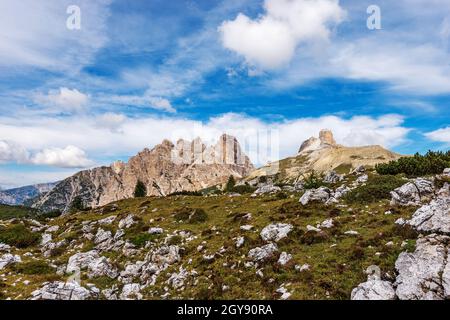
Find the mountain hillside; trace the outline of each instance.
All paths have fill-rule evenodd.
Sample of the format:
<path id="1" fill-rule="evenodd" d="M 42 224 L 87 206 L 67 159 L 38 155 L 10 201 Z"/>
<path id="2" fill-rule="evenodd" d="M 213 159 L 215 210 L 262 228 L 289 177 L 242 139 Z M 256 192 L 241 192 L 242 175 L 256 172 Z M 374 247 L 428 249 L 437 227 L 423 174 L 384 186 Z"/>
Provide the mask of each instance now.
<path id="1" fill-rule="evenodd" d="M 57 183 L 47 183 L 43 184 L 38 184 L 0 191 L 0 204 L 13 205 L 24 205 L 28 201 L 50 191 L 55 187 Z"/>
<path id="2" fill-rule="evenodd" d="M 50 192 L 44 195 L 35 202 L 33 207 L 46 211 L 59 210 L 66 212 L 75 198 L 80 198 L 84 207 L 98 207 L 115 201 L 132 197 L 137 181 L 142 181 L 146 186 L 148 196 L 164 196 L 175 192 L 188 191 L 196 191 L 216 185 L 225 183 L 231 175 L 239 179 L 247 175 L 253 168 L 249 158 L 242 153 L 239 143 L 236 138 L 228 135 L 222 135 L 215 146 L 207 146 L 198 138 L 191 142 L 180 139 L 175 145 L 167 139 L 152 149 L 146 149 L 129 159 L 128 163 L 116 162 L 108 167 L 101 167 L 80 172 L 62 181 Z"/>
<path id="3" fill-rule="evenodd" d="M 269 184 L 262 186 L 254 193 L 189 196 L 179 195 L 126 199 L 102 207 L 53 218 L 41 216 L 0 221 L 0 299 L 102 300 L 129 299 L 333 299 L 450 299 L 450 265 L 448 255 L 450 244 L 450 168 L 444 174 L 415 179 L 406 179 L 401 176 L 381 176 L 370 170 L 346 175 L 334 183 L 323 183 L 320 188 L 306 190 L 287 185 L 282 188 Z"/>
<path id="4" fill-rule="evenodd" d="M 353 169 L 363 166 L 367 168 L 373 167 L 377 164 L 399 159 L 402 156 L 377 145 L 372 146 L 350 147 L 339 145 L 335 142 L 332 132 L 328 130 L 322 130 L 319 135 L 319 138 L 313 137 L 303 142 L 296 156 L 271 163 L 252 172 L 246 179 L 248 181 L 264 176 L 274 177 L 276 181 L 285 183 L 299 181 L 307 174 L 313 171 L 320 173 L 325 173 L 334 170 L 341 174 L 348 173 Z"/>

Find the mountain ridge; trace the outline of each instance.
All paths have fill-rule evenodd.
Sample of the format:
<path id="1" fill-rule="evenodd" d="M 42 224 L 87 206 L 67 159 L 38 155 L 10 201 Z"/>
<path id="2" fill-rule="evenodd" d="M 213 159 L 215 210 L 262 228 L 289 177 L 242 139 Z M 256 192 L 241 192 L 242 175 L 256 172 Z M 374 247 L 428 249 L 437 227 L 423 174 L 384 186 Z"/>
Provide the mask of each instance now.
<path id="1" fill-rule="evenodd" d="M 195 191 L 225 183 L 230 176 L 240 179 L 246 176 L 254 168 L 250 160 L 241 150 L 239 143 L 235 137 L 223 134 L 215 146 L 207 146 L 198 138 L 191 142 L 180 139 L 175 145 L 167 139 L 151 149 L 146 148 L 135 156 L 131 157 L 127 163 L 118 161 L 110 165 L 81 171 L 59 183 L 52 191 L 36 200 L 32 207 L 47 211 L 60 210 L 64 212 L 68 211 L 71 203 L 76 197 L 80 197 L 85 207 L 98 207 L 114 201 L 132 197 L 137 181 L 142 181 L 147 187 L 147 196 L 162 196 L 181 191 Z"/>
<path id="2" fill-rule="evenodd" d="M 11 205 L 23 205 L 32 199 L 52 190 L 59 182 L 53 182 L 51 183 L 44 183 L 19 187 L 5 190 L 0 190 L 0 204 Z"/>

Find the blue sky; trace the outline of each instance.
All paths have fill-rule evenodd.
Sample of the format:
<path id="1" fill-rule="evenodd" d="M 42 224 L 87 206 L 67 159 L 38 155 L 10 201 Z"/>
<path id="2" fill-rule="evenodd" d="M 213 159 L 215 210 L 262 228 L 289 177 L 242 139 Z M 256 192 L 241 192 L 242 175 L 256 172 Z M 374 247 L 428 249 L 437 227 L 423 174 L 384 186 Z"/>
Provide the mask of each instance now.
<path id="1" fill-rule="evenodd" d="M 127 159 L 146 147 L 151 147 L 166 138 L 174 141 L 180 137 L 192 139 L 198 136 L 211 144 L 223 131 L 237 136 L 243 145 L 257 132 L 276 131 L 279 138 L 278 157 L 294 155 L 303 140 L 325 128 L 333 130 L 338 142 L 346 145 L 379 144 L 398 152 L 406 154 L 434 149 L 447 150 L 450 144 L 449 108 L 450 98 L 450 4 L 448 0 L 404 0 L 394 1 L 336 0 L 214 0 L 182 1 L 138 0 L 71 0 L 23 1 L 3 0 L 0 4 L 0 186 L 4 188 L 61 179 L 81 169 Z M 381 30 L 369 30 L 366 23 L 368 6 L 374 4 L 381 9 Z M 77 5 L 81 11 L 80 30 L 71 30 L 66 27 L 68 5 Z M 259 165 L 265 162 L 257 157 L 252 160 Z"/>

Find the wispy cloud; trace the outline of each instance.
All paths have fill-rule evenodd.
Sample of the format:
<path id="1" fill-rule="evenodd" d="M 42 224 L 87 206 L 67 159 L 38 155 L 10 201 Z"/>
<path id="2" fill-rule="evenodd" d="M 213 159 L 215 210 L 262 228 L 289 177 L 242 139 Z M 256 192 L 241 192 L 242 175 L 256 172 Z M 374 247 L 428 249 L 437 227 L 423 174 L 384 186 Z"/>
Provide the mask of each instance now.
<path id="1" fill-rule="evenodd" d="M 50 111 L 58 113 L 63 113 L 67 112 L 71 113 L 84 111 L 89 102 L 89 96 L 81 92 L 76 89 L 71 89 L 62 87 L 57 90 L 50 90 L 47 94 L 37 93 L 34 98 L 34 102 Z"/>
<path id="2" fill-rule="evenodd" d="M 425 136 L 429 139 L 433 141 L 444 143 L 447 147 L 450 147 L 450 127 L 445 127 L 447 128 L 441 128 L 437 130 L 426 133 L 425 132 Z"/>
<path id="3" fill-rule="evenodd" d="M 20 1 L 8 0 L 2 0 L 0 4 L 1 17 L 0 22 L 0 67 L 12 66 L 41 68 L 56 71 L 63 71 L 71 73 L 75 73 L 92 60 L 96 52 L 107 43 L 106 26 L 106 20 L 109 14 L 109 8 L 110 0 L 91 1 L 85 0 L 76 1 L 82 12 L 82 19 L 81 30 L 70 31 L 66 27 L 66 20 L 68 16 L 66 12 L 67 7 L 73 3 L 69 0 L 55 1 L 44 1 L 24 0 Z"/>

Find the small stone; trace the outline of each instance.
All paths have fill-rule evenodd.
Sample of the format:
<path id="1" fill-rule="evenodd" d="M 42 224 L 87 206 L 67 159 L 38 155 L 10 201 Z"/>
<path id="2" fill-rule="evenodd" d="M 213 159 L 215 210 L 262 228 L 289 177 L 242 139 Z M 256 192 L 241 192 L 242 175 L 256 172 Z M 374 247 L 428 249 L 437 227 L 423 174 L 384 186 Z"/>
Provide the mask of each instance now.
<path id="1" fill-rule="evenodd" d="M 283 266 L 287 264 L 292 258 L 292 255 L 285 252 L 282 252 L 280 255 L 279 259 L 278 260 L 278 264 L 282 265 Z"/>

